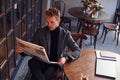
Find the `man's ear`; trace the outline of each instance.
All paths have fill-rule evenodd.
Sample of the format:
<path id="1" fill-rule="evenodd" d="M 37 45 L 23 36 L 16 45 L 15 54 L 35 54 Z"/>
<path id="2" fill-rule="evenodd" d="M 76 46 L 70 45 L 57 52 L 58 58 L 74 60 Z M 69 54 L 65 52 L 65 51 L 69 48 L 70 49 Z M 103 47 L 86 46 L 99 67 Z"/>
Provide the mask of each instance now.
<path id="1" fill-rule="evenodd" d="M 60 24 L 61 20 L 60 17 L 59 19 L 58 17 L 57 19 Z"/>
<path id="2" fill-rule="evenodd" d="M 59 18 L 59 24 L 61 22 L 61 18 Z"/>

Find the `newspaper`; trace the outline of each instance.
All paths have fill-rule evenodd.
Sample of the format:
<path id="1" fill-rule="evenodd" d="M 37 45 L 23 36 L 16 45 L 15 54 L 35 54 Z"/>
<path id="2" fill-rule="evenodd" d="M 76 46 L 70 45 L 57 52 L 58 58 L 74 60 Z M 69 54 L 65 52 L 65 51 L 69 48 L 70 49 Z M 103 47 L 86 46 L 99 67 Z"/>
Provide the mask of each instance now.
<path id="1" fill-rule="evenodd" d="M 31 56 L 32 57 L 36 57 L 42 61 L 49 63 L 57 64 L 57 62 L 54 62 L 50 61 L 47 55 L 44 47 L 42 46 L 37 45 L 26 41 L 22 40 L 18 38 L 16 38 L 17 44 L 19 46 L 20 46 L 25 54 Z"/>

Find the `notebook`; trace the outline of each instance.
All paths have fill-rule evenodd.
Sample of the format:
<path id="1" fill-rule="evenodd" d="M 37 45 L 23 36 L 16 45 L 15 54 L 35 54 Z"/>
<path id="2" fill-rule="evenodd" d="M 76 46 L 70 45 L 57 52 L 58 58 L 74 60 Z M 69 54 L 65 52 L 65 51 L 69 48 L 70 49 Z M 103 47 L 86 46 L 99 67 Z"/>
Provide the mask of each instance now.
<path id="1" fill-rule="evenodd" d="M 116 74 L 117 76 L 116 71 L 116 58 L 115 57 L 111 57 L 111 61 L 109 56 L 109 59 L 107 56 L 106 60 L 104 56 L 103 59 L 100 55 L 100 54 L 101 53 L 96 51 L 96 69 L 95 74 L 101 76 L 109 77 L 112 78 L 116 78 Z"/>

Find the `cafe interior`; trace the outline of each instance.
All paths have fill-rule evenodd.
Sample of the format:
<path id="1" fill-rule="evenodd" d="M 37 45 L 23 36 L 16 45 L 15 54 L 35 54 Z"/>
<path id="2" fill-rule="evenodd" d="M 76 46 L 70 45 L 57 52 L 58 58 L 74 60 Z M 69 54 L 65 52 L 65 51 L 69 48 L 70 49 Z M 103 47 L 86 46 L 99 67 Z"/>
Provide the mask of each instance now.
<path id="1" fill-rule="evenodd" d="M 29 56 L 22 57 L 22 56 L 16 53 L 16 48 L 17 44 L 16 37 L 26 41 L 31 42 L 33 36 L 37 29 L 46 25 L 47 25 L 45 18 L 45 13 L 46 9 L 51 8 L 56 8 L 60 10 L 61 14 L 61 19 L 60 26 L 70 31 L 72 36 L 75 41 L 79 46 L 81 50 L 81 56 L 76 60 L 72 62 L 64 64 L 64 70 L 62 71 L 62 75 L 58 76 L 60 77 L 54 80 L 120 80 L 120 34 L 120 0 L 0 0 L 0 80 L 35 80 L 31 78 L 32 75 L 28 66 L 28 60 L 32 58 Z M 110 60 L 111 61 L 101 63 L 99 59 L 101 59 L 102 56 L 104 58 L 104 61 Z M 66 54 L 70 54 L 69 50 L 66 48 L 65 52 Z M 101 53 L 99 57 L 97 53 Z M 110 71 L 114 71 L 112 72 L 107 72 L 107 70 Z M 105 70 L 102 68 L 105 67 Z M 108 65 L 106 65 L 107 62 Z"/>

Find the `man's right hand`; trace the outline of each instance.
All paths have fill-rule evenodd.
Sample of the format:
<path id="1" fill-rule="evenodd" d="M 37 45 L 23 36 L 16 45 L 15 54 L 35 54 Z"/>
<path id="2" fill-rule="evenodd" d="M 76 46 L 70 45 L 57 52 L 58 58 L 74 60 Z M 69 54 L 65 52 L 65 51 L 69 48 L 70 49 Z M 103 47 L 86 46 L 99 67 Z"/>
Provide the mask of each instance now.
<path id="1" fill-rule="evenodd" d="M 22 48 L 20 46 L 16 46 L 16 52 L 20 54 L 21 53 L 23 52 Z"/>

